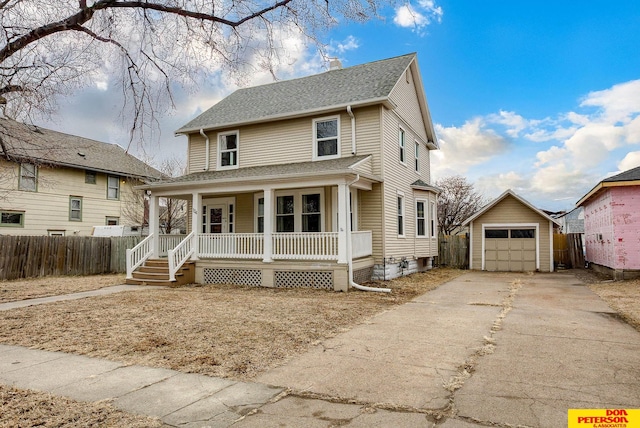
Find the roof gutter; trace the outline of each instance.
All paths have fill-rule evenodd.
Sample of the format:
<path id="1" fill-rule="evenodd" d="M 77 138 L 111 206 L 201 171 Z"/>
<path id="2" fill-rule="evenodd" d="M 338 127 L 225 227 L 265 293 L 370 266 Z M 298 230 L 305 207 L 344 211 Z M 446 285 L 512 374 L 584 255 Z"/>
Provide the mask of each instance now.
<path id="1" fill-rule="evenodd" d="M 346 110 L 349 115 L 351 118 L 351 129 L 352 151 L 352 155 L 356 155 L 356 124 L 355 117 L 352 111 L 351 105 L 347 105 Z"/>
<path id="2" fill-rule="evenodd" d="M 200 128 L 199 132 L 205 139 L 205 166 L 203 169 L 208 172 L 210 165 L 210 140 L 207 134 L 204 133 L 204 129 Z"/>

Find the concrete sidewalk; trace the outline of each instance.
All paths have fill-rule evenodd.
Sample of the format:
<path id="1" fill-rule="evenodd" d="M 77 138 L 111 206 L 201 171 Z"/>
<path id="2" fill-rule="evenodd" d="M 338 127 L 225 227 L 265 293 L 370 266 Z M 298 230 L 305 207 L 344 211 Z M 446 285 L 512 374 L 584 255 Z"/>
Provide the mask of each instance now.
<path id="1" fill-rule="evenodd" d="M 378 315 L 363 324 L 318 345 L 288 363 L 259 376 L 256 383 L 245 383 L 149 367 L 131 366 L 100 359 L 0 345 L 0 383 L 35 389 L 86 401 L 113 399 L 116 407 L 134 413 L 159 417 L 169 426 L 202 427 L 327 427 L 331 426 L 368 427 L 406 426 L 451 428 L 489 426 L 566 427 L 568 408 L 640 408 L 640 333 L 618 319 L 615 312 L 571 274 L 527 274 L 470 272 L 404 305 Z"/>
<path id="2" fill-rule="evenodd" d="M 121 285 L 117 285 L 104 287 L 99 289 L 75 293 L 37 298 L 16 301 L 3 303 L 0 304 L 0 311 L 4 311 L 19 308 L 43 304 L 61 301 L 81 299 L 83 298 L 107 295 L 127 291 L 146 290 L 167 288 L 168 287 L 154 286 L 150 286 L 130 285 L 125 284 Z"/>
<path id="3" fill-rule="evenodd" d="M 67 397 L 81 401 L 97 401 L 112 398 L 114 406 L 125 411 L 159 418 L 168 426 L 193 427 L 224 427 L 229 426 L 252 410 L 261 406 L 282 392 L 282 389 L 255 383 L 247 383 L 195 374 L 187 374 L 167 369 L 138 366 L 128 366 L 112 361 L 62 353 L 37 350 L 14 346 L 0 345 L 0 383 L 26 389 L 33 389 Z"/>

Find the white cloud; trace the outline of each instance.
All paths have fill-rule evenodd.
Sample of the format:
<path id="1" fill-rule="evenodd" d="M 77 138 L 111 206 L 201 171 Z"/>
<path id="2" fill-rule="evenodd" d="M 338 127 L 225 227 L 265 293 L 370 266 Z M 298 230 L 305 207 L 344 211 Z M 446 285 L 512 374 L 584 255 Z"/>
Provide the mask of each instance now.
<path id="1" fill-rule="evenodd" d="M 640 166 L 640 151 L 636 151 L 630 152 L 617 164 L 619 170 L 618 173 L 626 171 Z"/>
<path id="2" fill-rule="evenodd" d="M 495 156 L 504 153 L 508 148 L 508 141 L 494 131 L 486 128 L 483 119 L 477 118 L 466 122 L 462 127 L 444 127 L 436 124 L 436 130 L 441 149 L 432 153 L 438 160 L 431 163 L 434 177 L 439 178 L 444 176 L 464 173 L 472 166 L 485 162 Z"/>
<path id="3" fill-rule="evenodd" d="M 640 79 L 618 84 L 606 90 L 590 92 L 585 98 L 580 105 L 585 106 L 598 107 L 601 111 L 600 116 L 602 120 L 612 124 L 621 123 L 628 123 L 634 117 L 640 113 Z"/>
<path id="4" fill-rule="evenodd" d="M 405 28 L 411 28 L 415 31 L 421 32 L 425 27 L 435 20 L 440 23 L 444 12 L 441 7 L 437 6 L 433 0 L 420 0 L 415 7 L 409 2 L 395 9 L 395 15 L 393 19 L 394 23 L 399 26 Z"/>
<path id="5" fill-rule="evenodd" d="M 499 124 L 503 125 L 507 127 L 506 131 L 509 136 L 514 137 L 518 137 L 519 133 L 525 129 L 531 126 L 530 122 L 520 115 L 519 115 L 514 112 L 502 111 L 502 110 L 497 114 L 492 114 L 488 116 L 487 120 L 493 123 Z"/>

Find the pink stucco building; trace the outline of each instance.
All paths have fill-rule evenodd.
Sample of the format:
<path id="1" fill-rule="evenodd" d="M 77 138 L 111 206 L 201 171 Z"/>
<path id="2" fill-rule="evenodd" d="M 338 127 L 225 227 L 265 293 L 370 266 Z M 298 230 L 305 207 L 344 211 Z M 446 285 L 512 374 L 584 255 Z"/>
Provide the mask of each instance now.
<path id="1" fill-rule="evenodd" d="M 625 279 L 633 277 L 640 277 L 640 166 L 601 181 L 576 204 L 584 207 L 586 258 L 593 268 L 610 274 L 616 279 Z"/>

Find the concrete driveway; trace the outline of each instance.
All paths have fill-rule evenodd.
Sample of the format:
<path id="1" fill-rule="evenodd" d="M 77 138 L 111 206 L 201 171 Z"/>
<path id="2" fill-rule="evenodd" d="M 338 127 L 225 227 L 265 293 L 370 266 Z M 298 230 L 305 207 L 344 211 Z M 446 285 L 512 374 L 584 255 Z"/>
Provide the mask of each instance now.
<path id="1" fill-rule="evenodd" d="M 496 426 L 555 427 L 566 426 L 568 408 L 640 408 L 640 333 L 620 320 L 608 306 L 569 272 L 549 274 L 525 274 L 470 272 L 404 305 L 374 317 L 370 321 L 319 345 L 285 365 L 263 374 L 256 381 L 291 389 L 292 394 L 276 403 L 268 404 L 235 425 L 244 427 L 293 426 L 441 426 L 445 427 Z"/>

